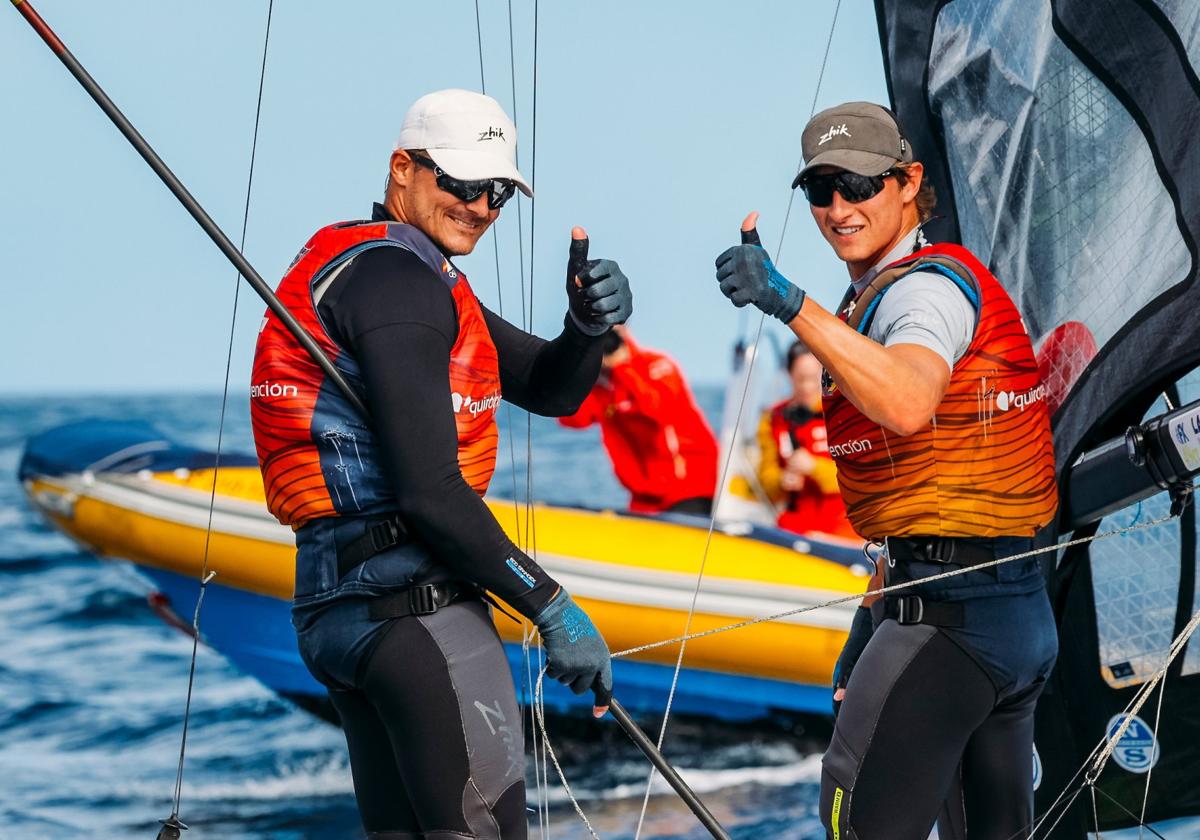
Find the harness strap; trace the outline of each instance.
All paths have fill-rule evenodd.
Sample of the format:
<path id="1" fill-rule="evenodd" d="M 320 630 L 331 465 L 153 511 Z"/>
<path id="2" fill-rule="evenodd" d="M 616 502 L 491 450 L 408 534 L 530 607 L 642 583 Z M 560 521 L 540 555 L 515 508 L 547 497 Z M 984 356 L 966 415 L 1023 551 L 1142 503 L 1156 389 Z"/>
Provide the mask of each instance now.
<path id="1" fill-rule="evenodd" d="M 872 618 L 876 625 L 887 619 L 892 619 L 901 625 L 909 625 L 924 624 L 942 627 L 962 627 L 964 623 L 964 605 L 960 602 L 931 601 L 914 594 L 888 595 L 877 601 L 871 606 Z"/>
<path id="2" fill-rule="evenodd" d="M 376 621 L 412 616 L 430 615 L 449 605 L 466 599 L 479 597 L 479 592 L 476 588 L 456 582 L 447 582 L 416 586 L 372 598 L 368 606 L 369 619 Z"/>
<path id="3" fill-rule="evenodd" d="M 917 562 L 951 564 L 968 567 L 996 560 L 995 542 L 987 538 L 939 537 L 915 536 L 911 537 L 890 537 L 885 540 L 887 557 L 890 564 L 909 562 Z"/>
<path id="4" fill-rule="evenodd" d="M 338 549 L 337 555 L 337 569 L 339 579 L 343 578 L 360 565 L 372 557 L 407 541 L 408 537 L 407 531 L 398 514 L 394 514 L 388 518 L 372 523 L 364 534 Z"/>

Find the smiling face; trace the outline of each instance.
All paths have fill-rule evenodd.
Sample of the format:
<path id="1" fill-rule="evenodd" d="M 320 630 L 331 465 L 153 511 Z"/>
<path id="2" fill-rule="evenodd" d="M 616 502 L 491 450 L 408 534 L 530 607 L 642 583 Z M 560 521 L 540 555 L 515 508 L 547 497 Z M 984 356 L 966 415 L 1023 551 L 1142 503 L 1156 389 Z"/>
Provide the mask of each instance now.
<path id="1" fill-rule="evenodd" d="M 810 206 L 813 217 L 825 239 L 830 243 L 838 257 L 846 262 L 852 279 L 861 276 L 884 257 L 919 222 L 919 214 L 915 200 L 920 187 L 923 170 L 921 163 L 913 163 L 906 166 L 906 182 L 902 186 L 894 175 L 885 178 L 882 191 L 866 201 L 852 204 L 835 191 L 829 207 Z M 833 167 L 820 167 L 817 174 L 837 172 Z"/>
<path id="2" fill-rule="evenodd" d="M 437 186 L 435 174 L 432 170 L 416 165 L 405 151 L 397 150 L 391 155 L 391 178 L 385 199 L 386 206 L 396 220 L 413 225 L 426 234 L 449 256 L 459 256 L 471 253 L 482 235 L 498 217 L 500 211 L 489 209 L 487 191 L 471 202 L 464 202 Z"/>

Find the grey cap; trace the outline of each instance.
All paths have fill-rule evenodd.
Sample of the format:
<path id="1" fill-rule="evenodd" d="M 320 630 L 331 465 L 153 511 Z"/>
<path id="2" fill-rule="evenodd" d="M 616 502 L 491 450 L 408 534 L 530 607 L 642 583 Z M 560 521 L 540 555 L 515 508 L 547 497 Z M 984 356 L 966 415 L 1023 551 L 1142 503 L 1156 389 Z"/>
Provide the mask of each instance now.
<path id="1" fill-rule="evenodd" d="M 913 160 L 912 148 L 892 112 L 877 104 L 866 102 L 849 102 L 822 111 L 811 119 L 802 134 L 802 152 L 805 165 L 792 183 L 794 189 L 806 174 L 817 167 L 830 166 L 868 176 L 877 176 L 898 163 L 907 163 Z"/>

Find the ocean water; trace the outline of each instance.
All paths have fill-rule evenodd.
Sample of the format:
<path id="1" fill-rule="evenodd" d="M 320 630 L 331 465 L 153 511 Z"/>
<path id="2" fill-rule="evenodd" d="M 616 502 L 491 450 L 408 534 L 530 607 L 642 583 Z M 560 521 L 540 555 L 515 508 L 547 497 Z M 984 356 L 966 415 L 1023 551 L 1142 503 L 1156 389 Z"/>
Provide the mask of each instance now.
<path id="1" fill-rule="evenodd" d="M 0 399 L 0 840 L 83 837 L 150 840 L 171 810 L 191 649 L 190 639 L 159 621 L 145 603 L 151 586 L 126 563 L 98 559 L 48 526 L 26 502 L 15 475 L 24 439 L 30 434 L 84 417 L 136 418 L 152 422 L 169 436 L 210 449 L 216 445 L 220 398 L 211 394 Z M 282 700 L 202 646 L 197 666 L 179 818 L 191 826 L 184 838 L 338 840 L 361 837 L 341 732 Z M 673 717 L 665 752 L 735 838 L 822 838 L 816 807 L 825 724 L 816 720 L 806 729 L 744 729 Z M 563 503 L 622 505 L 624 494 L 613 479 L 595 431 L 572 432 L 535 417 L 503 412 L 500 464 L 493 486 L 496 493 Z M 581 807 L 600 838 L 633 838 L 649 767 L 616 727 L 560 718 L 548 721 L 552 742 Z M 551 766 L 549 783 L 539 786 L 530 767 L 530 800 L 546 803 L 531 815 L 531 838 L 589 838 Z M 709 836 L 661 781 L 651 797 L 641 837 L 700 838 Z M 251 452 L 248 407 L 241 399 L 230 405 L 223 448 Z M 1200 822 L 1158 827 L 1168 837 L 1200 837 Z M 701 388 L 697 395 L 711 417 L 717 414 L 720 392 Z M 524 467 L 532 453 L 532 480 Z"/>

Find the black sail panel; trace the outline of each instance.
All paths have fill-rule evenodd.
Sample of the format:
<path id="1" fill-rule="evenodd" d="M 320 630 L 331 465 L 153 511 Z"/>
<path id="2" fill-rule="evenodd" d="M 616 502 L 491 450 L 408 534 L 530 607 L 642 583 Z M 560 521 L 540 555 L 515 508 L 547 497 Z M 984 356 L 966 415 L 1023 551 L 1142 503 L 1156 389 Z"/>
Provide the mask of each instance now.
<path id="1" fill-rule="evenodd" d="M 1060 487 L 1080 453 L 1166 407 L 1164 393 L 1177 405 L 1200 398 L 1200 286 L 1197 277 L 1200 207 L 1200 4 L 1190 0 L 876 0 L 889 94 L 939 195 L 940 238 L 960 241 L 986 262 L 1019 305 L 1038 354 L 1053 419 Z M 1043 812 L 1071 780 L 1137 691 L 1164 663 L 1168 646 L 1200 607 L 1197 591 L 1196 517 L 1189 511 L 1179 520 L 1064 552 L 1052 575 L 1051 590 L 1060 624 L 1060 663 L 1038 710 L 1038 806 Z M 1058 826 L 1056 838 L 1137 824 L 1149 778 L 1146 820 L 1200 815 L 1200 642 L 1185 649 L 1168 671 L 1160 721 L 1157 695 L 1141 710 L 1097 781 L 1095 816 L 1089 791 Z M 1166 493 L 1119 511 L 1066 538 L 1147 522 L 1166 514 L 1171 502 Z"/>

